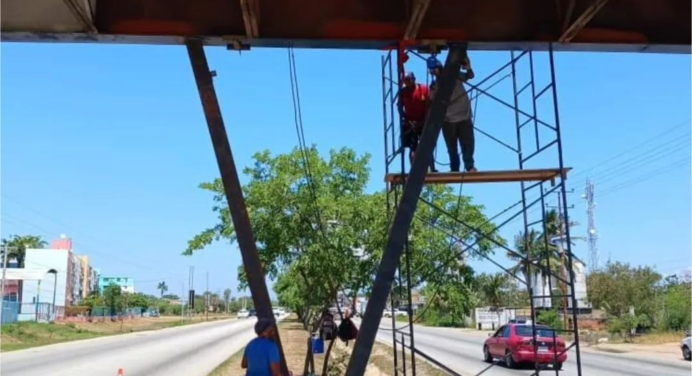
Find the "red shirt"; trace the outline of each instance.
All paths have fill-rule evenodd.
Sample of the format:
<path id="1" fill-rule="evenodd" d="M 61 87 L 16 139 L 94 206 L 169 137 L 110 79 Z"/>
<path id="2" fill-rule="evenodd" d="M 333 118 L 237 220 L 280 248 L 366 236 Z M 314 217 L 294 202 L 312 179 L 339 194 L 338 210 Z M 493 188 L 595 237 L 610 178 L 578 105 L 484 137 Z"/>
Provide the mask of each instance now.
<path id="1" fill-rule="evenodd" d="M 424 121 L 430 95 L 429 89 L 427 85 L 417 84 L 413 90 L 405 88 L 400 93 L 404 114 L 409 121 Z"/>

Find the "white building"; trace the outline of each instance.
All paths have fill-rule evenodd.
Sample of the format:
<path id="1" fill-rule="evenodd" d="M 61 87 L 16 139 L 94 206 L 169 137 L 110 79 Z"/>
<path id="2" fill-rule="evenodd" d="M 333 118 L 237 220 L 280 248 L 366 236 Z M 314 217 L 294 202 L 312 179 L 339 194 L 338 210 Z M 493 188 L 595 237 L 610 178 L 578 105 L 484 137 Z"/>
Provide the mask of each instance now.
<path id="1" fill-rule="evenodd" d="M 55 285 L 51 283 L 47 285 L 37 280 L 30 280 L 24 281 L 22 292 L 22 308 L 19 318 L 21 320 L 34 320 L 36 311 L 32 306 L 38 303 L 52 304 L 54 295 L 56 307 L 62 307 L 76 305 L 80 303 L 83 297 L 83 275 L 81 267 L 81 260 L 69 249 L 27 249 L 25 259 L 25 269 L 52 269 L 57 272 Z"/>
<path id="2" fill-rule="evenodd" d="M 562 282 L 553 276 L 549 276 L 545 273 L 540 272 L 533 276 L 531 283 L 534 292 L 534 296 L 544 296 L 542 297 L 534 298 L 534 308 L 553 308 L 553 299 L 565 299 L 557 297 L 551 299 L 549 296 L 554 295 L 562 295 L 561 288 Z M 578 309 L 590 309 L 591 307 L 587 300 L 586 275 L 586 265 L 580 260 L 573 256 L 573 267 L 575 278 L 574 284 L 575 290 L 575 296 Z M 567 299 L 569 309 L 573 307 L 572 299 Z M 569 285 L 565 284 L 567 289 L 567 295 L 571 295 L 571 291 Z M 567 272 L 566 278 L 568 282 L 570 277 Z M 552 285 L 553 292 L 549 291 Z"/>

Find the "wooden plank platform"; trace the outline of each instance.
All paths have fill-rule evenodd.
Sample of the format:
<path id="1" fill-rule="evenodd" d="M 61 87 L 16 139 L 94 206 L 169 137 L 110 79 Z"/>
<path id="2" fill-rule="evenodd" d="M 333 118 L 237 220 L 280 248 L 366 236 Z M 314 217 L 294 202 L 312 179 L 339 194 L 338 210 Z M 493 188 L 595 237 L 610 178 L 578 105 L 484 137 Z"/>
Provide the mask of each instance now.
<path id="1" fill-rule="evenodd" d="M 512 182 L 528 182 L 553 181 L 559 177 L 566 178 L 571 168 L 564 168 L 563 170 L 557 169 L 536 169 L 514 170 L 504 170 L 471 172 L 458 172 L 428 173 L 425 179 L 425 184 L 446 184 L 469 183 L 489 183 Z M 401 184 L 402 174 L 387 174 L 385 177 L 385 182 L 395 184 Z"/>

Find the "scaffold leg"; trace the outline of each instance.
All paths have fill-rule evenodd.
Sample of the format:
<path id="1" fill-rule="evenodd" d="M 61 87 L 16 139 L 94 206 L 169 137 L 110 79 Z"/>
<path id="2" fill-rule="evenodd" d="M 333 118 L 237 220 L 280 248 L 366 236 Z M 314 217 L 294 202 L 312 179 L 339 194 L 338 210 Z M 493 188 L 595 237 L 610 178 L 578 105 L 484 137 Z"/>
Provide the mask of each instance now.
<path id="1" fill-rule="evenodd" d="M 452 47 L 447 57 L 444 68 L 438 82 L 438 91 L 432 103 L 417 150 L 417 156 L 414 161 L 408 178 L 404 187 L 402 197 L 395 214 L 383 255 L 366 309 L 357 340 L 352 353 L 345 376 L 362 376 L 366 370 L 388 296 L 391 290 L 393 280 L 409 231 L 428 168 L 433 158 L 433 151 L 438 139 L 444 117 L 461 65 L 462 60 L 466 55 L 466 45 Z"/>
<path id="2" fill-rule="evenodd" d="M 202 41 L 198 39 L 188 39 L 186 43 L 187 49 L 216 157 L 227 200 L 251 293 L 258 318 L 274 319 L 270 298 L 255 241 L 232 152 L 214 87 L 212 77 L 205 54 Z M 279 347 L 283 373 L 288 375 L 280 339 L 277 331 L 277 343 Z"/>

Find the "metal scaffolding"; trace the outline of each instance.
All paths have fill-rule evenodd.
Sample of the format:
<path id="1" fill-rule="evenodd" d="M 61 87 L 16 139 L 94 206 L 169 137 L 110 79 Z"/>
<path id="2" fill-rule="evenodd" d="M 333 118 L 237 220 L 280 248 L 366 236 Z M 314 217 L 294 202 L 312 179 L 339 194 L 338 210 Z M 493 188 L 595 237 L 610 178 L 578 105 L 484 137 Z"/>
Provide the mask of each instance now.
<path id="1" fill-rule="evenodd" d="M 449 217 L 460 226 L 522 260 L 525 272 L 523 276 L 513 273 L 496 261 L 475 249 L 479 241 L 469 244 L 449 230 L 427 223 L 462 245 L 455 257 L 470 253 L 484 258 L 509 274 L 527 288 L 531 307 L 532 346 L 535 358 L 548 347 L 556 375 L 559 356 L 574 348 L 578 376 L 582 374 L 577 317 L 579 306 L 575 292 L 574 258 L 570 235 L 566 183 L 568 169 L 564 165 L 554 65 L 553 49 L 550 45 L 547 52 L 511 51 L 510 61 L 476 84 L 465 82 L 472 102 L 480 97 L 488 98 L 513 112 L 516 140 L 513 146 L 475 126 L 475 130 L 516 154 L 518 169 L 509 171 L 492 171 L 477 173 L 437 173 L 425 174 L 437 140 L 424 139 L 428 134 L 439 134 L 441 118 L 427 119 L 423 136 L 410 174 L 406 173 L 406 155 L 401 138 L 402 122 L 406 121 L 398 100 L 399 90 L 402 86 L 403 68 L 401 51 L 391 50 L 382 57 L 382 72 L 387 209 L 390 220 L 389 238 L 399 237 L 399 251 L 394 259 L 383 258 L 382 264 L 391 263 L 392 277 L 398 295 L 407 299 L 408 325 L 397 328 L 393 292 L 390 296 L 392 315 L 392 332 L 395 374 L 399 376 L 416 375 L 415 356 L 421 356 L 453 376 L 460 374 L 416 348 L 411 292 L 416 286 L 411 286 L 411 249 L 407 240 L 411 222 L 401 223 L 394 219 L 404 211 L 413 216 L 416 205 L 403 199 L 415 186 L 419 195 L 424 184 L 519 182 L 521 199 L 489 220 L 508 215 L 507 219 L 496 225 L 491 233 L 469 224 L 421 197 L 416 200 Z M 522 219 L 524 236 L 535 230 L 548 235 L 548 224 L 546 198 L 551 194 L 558 194 L 561 226 L 553 240 L 544 235 L 542 249 L 530 249 L 523 254 L 497 241 L 491 236 L 509 223 Z M 551 309 L 562 304 L 563 326 L 552 331 L 554 347 L 541 342 L 537 336 L 537 312 L 543 309 Z M 505 78 L 512 78 L 511 101 L 506 101 L 489 90 Z M 572 344 L 559 349 L 555 337 L 557 332 L 568 336 Z M 548 71 L 536 69 L 536 59 L 547 59 Z M 561 260 L 556 266 L 549 250 L 554 250 Z M 535 376 L 544 370 L 534 361 Z M 367 312 L 364 321 L 379 321 Z M 423 57 L 417 51 L 407 50 L 408 54 Z M 395 282 L 394 269 L 398 269 Z M 398 259 L 403 255 L 403 263 Z"/>

